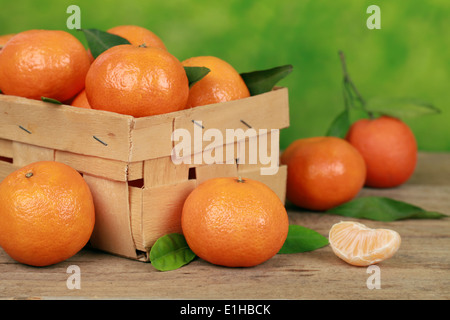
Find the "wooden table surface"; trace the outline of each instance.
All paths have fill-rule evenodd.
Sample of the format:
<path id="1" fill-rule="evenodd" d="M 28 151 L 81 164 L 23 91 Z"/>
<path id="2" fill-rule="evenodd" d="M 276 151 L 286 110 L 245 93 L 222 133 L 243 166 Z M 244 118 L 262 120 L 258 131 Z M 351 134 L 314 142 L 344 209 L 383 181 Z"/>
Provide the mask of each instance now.
<path id="1" fill-rule="evenodd" d="M 380 289 L 368 289 L 367 280 L 372 274 L 367 273 L 367 268 L 350 266 L 335 256 L 329 246 L 312 252 L 283 255 L 279 254 L 261 265 L 250 268 L 230 268 L 215 266 L 198 259 L 179 269 L 167 272 L 156 271 L 151 264 L 135 261 L 88 249 L 84 249 L 73 257 L 56 265 L 41 268 L 31 267 L 17 263 L 0 250 L 0 299 L 192 299 L 196 300 L 225 299 L 392 299 L 450 299 L 450 217 L 439 220 L 413 220 L 390 222 L 360 221 L 370 227 L 382 227 L 394 229 L 402 235 L 402 245 L 394 257 L 379 264 Z M 363 189 L 360 195 L 374 195 L 385 196 L 409 202 L 429 210 L 434 210 L 450 215 L 450 154 L 421 153 L 415 174 L 404 186 L 388 190 Z M 335 223 L 349 218 L 324 214 L 303 212 L 293 208 L 288 208 L 290 223 L 311 228 L 326 236 L 331 226 Z M 69 277 L 68 268 L 71 264 L 80 267 L 80 289 L 68 289 L 67 282 Z"/>

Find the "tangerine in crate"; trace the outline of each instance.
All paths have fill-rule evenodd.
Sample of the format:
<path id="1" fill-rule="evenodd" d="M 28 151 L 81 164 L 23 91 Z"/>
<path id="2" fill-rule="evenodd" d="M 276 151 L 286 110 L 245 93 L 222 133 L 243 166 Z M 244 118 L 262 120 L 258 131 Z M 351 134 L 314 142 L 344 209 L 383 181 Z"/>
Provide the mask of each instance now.
<path id="1" fill-rule="evenodd" d="M 71 99 L 84 88 L 85 78 L 90 65 L 90 60 L 87 52 L 79 40 L 66 31 L 56 30 L 28 30 L 15 35 L 6 43 L 1 52 L 0 59 L 0 89 L 4 94 L 24 97 L 32 99 L 40 99 L 44 97 L 64 101 Z"/>
<path id="2" fill-rule="evenodd" d="M 106 31 L 108 32 L 122 37 L 129 41 L 132 44 L 138 46 L 144 45 L 144 46 L 160 48 L 161 49 L 167 50 L 165 45 L 163 41 L 154 33 L 146 28 L 140 26 L 134 25 L 121 25 L 110 28 Z"/>
<path id="3" fill-rule="evenodd" d="M 189 82 L 182 64 L 172 55 L 167 51 L 159 48 L 135 46 L 126 44 L 112 47 L 98 56 L 92 64 L 86 77 L 86 94 L 89 104 L 94 109 L 110 111 L 122 114 L 131 115 L 135 117 L 141 117 L 168 113 L 181 110 L 186 107 L 189 91 Z"/>
<path id="4" fill-rule="evenodd" d="M 245 98 L 250 96 L 249 90 L 241 76 L 229 63 L 217 57 L 211 56 L 200 56 L 187 59 L 182 62 L 183 66 L 188 67 L 207 67 L 210 71 L 206 76 L 196 83 L 190 88 L 187 104 L 188 108 L 204 105 L 223 102 Z"/>

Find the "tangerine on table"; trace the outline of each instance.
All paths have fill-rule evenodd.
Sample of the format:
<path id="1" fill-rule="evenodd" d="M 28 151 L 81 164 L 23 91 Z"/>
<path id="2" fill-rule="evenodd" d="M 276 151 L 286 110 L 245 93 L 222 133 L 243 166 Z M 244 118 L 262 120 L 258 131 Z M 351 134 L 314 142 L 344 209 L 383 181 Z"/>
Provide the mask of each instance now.
<path id="1" fill-rule="evenodd" d="M 21 263 L 36 266 L 46 266 L 60 262 L 73 256 L 86 245 L 92 233 L 95 221 L 95 209 L 90 189 L 80 174 L 68 165 L 52 161 L 40 161 L 25 166 L 8 175 L 0 184 L 0 245 L 10 257 Z"/>
<path id="2" fill-rule="evenodd" d="M 88 101 L 93 109 L 105 110 L 138 117 L 148 116 L 178 111 L 185 108 L 189 92 L 189 85 L 187 75 L 180 61 L 167 51 L 159 48 L 128 45 L 115 46 L 107 50 L 98 56 L 92 64 L 86 77 L 86 93 Z"/>
<path id="3" fill-rule="evenodd" d="M 194 67 L 206 67 L 210 69 L 210 72 L 203 78 L 192 86 L 189 93 L 189 98 L 187 104 L 188 108 L 204 105 L 223 102 L 245 98 L 250 96 L 249 91 L 244 81 L 238 72 L 227 62 L 219 58 L 212 56 L 199 56 L 187 59 L 182 62 L 183 66 Z"/>
<path id="4" fill-rule="evenodd" d="M 344 203 L 354 198 L 362 188 L 365 180 L 366 172 L 364 160 L 357 150 L 349 143 L 343 139 L 335 137 L 315 137 L 311 138 L 299 139 L 290 144 L 281 156 L 280 162 L 287 165 L 288 169 L 286 194 L 288 200 L 299 207 L 320 211 L 329 209 Z"/>
<path id="5" fill-rule="evenodd" d="M 329 243 L 334 253 L 340 258 L 351 265 L 360 266 L 366 266 L 378 263 L 382 261 L 390 258 L 396 253 L 400 246 L 401 242 L 401 237 L 397 232 L 389 229 L 371 229 L 360 223 L 351 221 L 345 221 L 333 225 L 329 233 Z"/>
<path id="6" fill-rule="evenodd" d="M 56 30 L 29 30 L 17 34 L 8 41 L 1 51 L 0 60 L 0 89 L 4 94 L 24 97 L 34 99 L 40 99 L 44 97 L 65 101 L 73 97 L 84 88 L 85 78 L 90 65 L 88 53 L 80 41 L 68 32 Z"/>
<path id="7" fill-rule="evenodd" d="M 231 267 L 248 267 L 257 265 L 273 257 L 281 248 L 287 236 L 289 224 L 287 213 L 283 204 L 276 194 L 264 184 L 255 180 L 226 177 L 227 178 L 213 178 L 204 182 L 191 192 L 184 204 L 181 217 L 182 231 L 191 250 L 202 259 L 214 264 Z"/>
<path id="8" fill-rule="evenodd" d="M 108 29 L 106 32 L 114 34 L 126 39 L 132 44 L 137 46 L 144 45 L 148 47 L 155 47 L 166 50 L 166 47 L 163 41 L 154 33 L 146 28 L 134 25 L 121 25 Z"/>
<path id="9" fill-rule="evenodd" d="M 414 172 L 417 161 L 417 156 L 418 150 L 416 140 L 412 130 L 405 123 L 398 119 L 386 116 L 383 116 L 375 119 L 362 119 L 354 123 L 347 134 L 346 138 L 362 155 L 366 163 L 367 169 L 367 176 L 365 184 L 370 187 L 387 188 L 398 186 L 406 182 Z"/>

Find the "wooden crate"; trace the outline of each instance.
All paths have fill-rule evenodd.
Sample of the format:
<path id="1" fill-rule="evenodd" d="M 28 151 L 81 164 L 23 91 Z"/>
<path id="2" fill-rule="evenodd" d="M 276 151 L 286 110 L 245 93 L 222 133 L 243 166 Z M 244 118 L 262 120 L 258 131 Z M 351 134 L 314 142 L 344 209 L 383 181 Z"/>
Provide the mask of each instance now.
<path id="1" fill-rule="evenodd" d="M 276 88 L 270 92 L 235 101 L 193 108 L 173 113 L 141 118 L 137 118 L 105 111 L 90 110 L 0 94 L 0 181 L 13 171 L 32 162 L 44 160 L 54 160 L 70 165 L 81 173 L 91 189 L 94 199 L 96 211 L 96 223 L 90 242 L 92 247 L 121 256 L 146 261 L 148 250 L 159 236 L 172 232 L 181 232 L 180 220 L 181 208 L 186 197 L 199 183 L 213 177 L 226 176 L 238 176 L 256 179 L 265 183 L 274 190 L 283 202 L 285 198 L 286 166 L 280 166 L 276 175 L 262 175 L 260 169 L 268 165 L 258 161 L 252 164 L 237 160 L 247 151 L 250 140 L 263 138 L 262 129 L 281 129 L 289 126 L 288 92 L 286 88 Z M 246 130 L 251 128 L 257 132 L 257 136 L 236 138 L 234 142 L 221 145 L 225 164 L 191 163 L 174 164 L 171 157 L 176 141 L 172 141 L 172 134 L 177 129 L 185 129 L 193 135 L 212 127 L 219 130 L 225 138 L 227 129 L 239 129 Z M 211 142 L 193 140 L 190 154 L 183 154 L 183 159 L 194 158 L 212 146 Z M 267 154 L 271 153 L 269 140 Z"/>

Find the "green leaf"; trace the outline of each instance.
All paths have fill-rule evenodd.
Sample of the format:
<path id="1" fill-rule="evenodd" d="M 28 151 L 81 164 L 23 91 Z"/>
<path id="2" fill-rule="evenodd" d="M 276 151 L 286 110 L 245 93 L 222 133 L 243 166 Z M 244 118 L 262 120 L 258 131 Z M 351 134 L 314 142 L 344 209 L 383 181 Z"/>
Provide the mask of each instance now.
<path id="1" fill-rule="evenodd" d="M 415 99 L 409 98 L 374 98 L 367 101 L 366 105 L 366 109 L 369 111 L 398 118 L 410 118 L 422 116 L 424 115 L 440 113 L 442 111 L 429 103 Z"/>
<path id="2" fill-rule="evenodd" d="M 282 247 L 278 253 L 281 254 L 288 254 L 312 251 L 328 245 L 328 239 L 317 232 L 311 229 L 298 225 L 290 225 L 287 237 L 285 242 Z"/>
<path id="3" fill-rule="evenodd" d="M 447 216 L 441 213 L 426 211 L 419 207 L 405 202 L 383 197 L 367 196 L 369 197 L 364 197 L 356 198 L 348 202 L 334 208 L 327 210 L 326 213 L 343 216 L 380 221 L 392 221 L 408 219 L 439 219 Z"/>
<path id="4" fill-rule="evenodd" d="M 338 115 L 333 121 L 328 130 L 326 134 L 326 136 L 333 136 L 341 138 L 345 138 L 346 135 L 351 125 L 349 117 L 349 113 L 347 109 L 346 109 Z"/>
<path id="5" fill-rule="evenodd" d="M 210 72 L 210 69 L 205 67 L 195 67 L 185 66 L 184 68 L 189 81 L 189 88 L 191 88 L 195 83 L 199 81 L 204 77 Z"/>
<path id="6" fill-rule="evenodd" d="M 63 103 L 55 99 L 50 98 L 46 97 L 41 97 L 41 100 L 45 102 L 61 105 L 63 104 Z"/>
<path id="7" fill-rule="evenodd" d="M 276 84 L 282 79 L 286 77 L 293 69 L 293 65 L 286 65 L 264 70 L 262 70 L 245 73 L 241 73 L 241 76 L 246 84 L 252 96 L 266 92 L 271 91 Z"/>
<path id="8" fill-rule="evenodd" d="M 102 53 L 113 46 L 125 44 L 130 44 L 129 41 L 117 35 L 106 32 L 96 29 L 81 29 L 85 35 L 90 51 L 94 58 L 96 58 Z"/>
<path id="9" fill-rule="evenodd" d="M 189 247 L 183 235 L 178 233 L 172 233 L 161 237 L 155 242 L 150 251 L 150 261 L 157 270 L 164 271 L 175 270 L 191 262 L 196 256 Z"/>
<path id="10" fill-rule="evenodd" d="M 337 137 L 344 138 L 353 123 L 361 119 L 366 119 L 370 118 L 368 113 L 364 110 L 356 108 L 352 108 L 350 109 L 346 109 L 339 114 L 333 121 L 330 126 L 325 136 L 333 136 Z"/>

